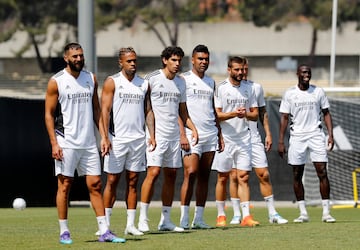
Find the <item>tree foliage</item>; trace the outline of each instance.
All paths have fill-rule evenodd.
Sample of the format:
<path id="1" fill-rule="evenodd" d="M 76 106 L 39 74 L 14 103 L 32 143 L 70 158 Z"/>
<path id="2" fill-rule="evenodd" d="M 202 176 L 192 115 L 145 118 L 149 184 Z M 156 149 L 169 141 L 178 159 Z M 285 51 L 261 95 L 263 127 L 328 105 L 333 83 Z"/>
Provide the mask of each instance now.
<path id="1" fill-rule="evenodd" d="M 309 55 L 309 64 L 313 64 L 316 47 L 318 30 L 326 30 L 330 28 L 332 24 L 332 14 L 333 0 L 262 0 L 241 0 L 238 8 L 244 20 L 251 21 L 258 26 L 269 26 L 274 25 L 275 29 L 279 31 L 285 27 L 287 23 L 300 19 L 300 18 L 308 20 L 311 24 L 313 29 L 312 35 L 311 48 Z M 356 21 L 358 24 L 357 29 L 360 29 L 360 1 L 356 0 L 338 0 L 337 23 L 338 26 L 348 21 Z"/>
<path id="2" fill-rule="evenodd" d="M 164 47 L 170 45 L 177 45 L 179 34 L 179 26 L 181 22 L 205 21 L 212 17 L 206 10 L 202 12 L 199 7 L 203 0 L 94 0 L 95 6 L 95 30 L 99 30 L 116 21 L 121 20 L 121 28 L 130 28 L 137 22 L 145 23 L 146 29 L 153 32 Z M 44 73 L 50 71 L 51 44 L 59 39 L 60 26 L 51 36 L 49 54 L 45 56 L 40 54 L 39 46 L 45 42 L 49 24 L 64 24 L 76 29 L 77 25 L 77 1 L 71 0 L 38 0 L 34 1 L 24 0 L 0 0 L 0 42 L 9 41 L 16 31 L 25 31 L 28 35 L 28 40 L 14 55 L 19 57 L 30 48 L 34 48 L 39 66 Z M 270 26 L 274 25 L 276 30 L 280 30 L 286 27 L 287 23 L 298 20 L 300 18 L 308 20 L 313 28 L 313 35 L 310 56 L 314 56 L 315 52 L 318 30 L 325 30 L 331 27 L 332 0 L 239 0 L 238 10 L 244 20 L 253 22 L 258 26 Z M 338 0 L 338 26 L 347 21 L 357 21 L 357 29 L 360 29 L 360 0 Z M 226 0 L 220 0 L 211 8 L 220 8 L 213 13 L 225 13 L 228 7 Z"/>
<path id="3" fill-rule="evenodd" d="M 19 50 L 14 52 L 16 57 L 21 57 L 21 55 L 31 47 L 33 47 L 35 51 L 37 60 L 40 68 L 43 73 L 50 72 L 50 53 L 46 59 L 40 54 L 39 45 L 45 42 L 48 25 L 52 23 L 66 23 L 70 25 L 76 25 L 77 21 L 76 8 L 74 5 L 74 1 L 66 0 L 54 0 L 50 2 L 46 0 L 39 0 L 30 2 L 27 0 L 2 0 L 0 4 L 0 31 L 0 41 L 6 41 L 10 39 L 16 31 L 25 31 L 28 36 L 28 40 Z M 59 34 L 56 30 L 52 35 L 52 40 L 50 44 L 59 39 Z M 49 51 L 51 50 L 51 45 L 50 46 Z"/>
<path id="4" fill-rule="evenodd" d="M 132 0 L 99 0 L 103 3 L 98 7 L 103 14 L 111 17 L 112 21 L 117 19 L 121 20 L 122 24 L 121 28 L 125 28 L 132 27 L 135 22 L 139 21 L 145 24 L 147 30 L 152 30 L 163 46 L 165 47 L 169 45 L 177 45 L 179 33 L 179 24 L 182 22 L 191 22 L 197 20 L 204 20 L 204 16 L 200 13 L 198 8 L 199 4 L 199 0 Z M 165 37 L 161 31 L 163 29 L 167 32 Z M 104 23 L 98 26 L 104 26 Z"/>

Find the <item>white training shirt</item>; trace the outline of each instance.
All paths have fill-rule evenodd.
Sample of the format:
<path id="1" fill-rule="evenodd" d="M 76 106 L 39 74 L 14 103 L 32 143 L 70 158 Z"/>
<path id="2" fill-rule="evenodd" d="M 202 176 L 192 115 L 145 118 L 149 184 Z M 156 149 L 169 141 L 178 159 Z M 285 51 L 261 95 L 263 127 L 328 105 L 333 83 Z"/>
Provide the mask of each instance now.
<path id="1" fill-rule="evenodd" d="M 85 149 L 93 147 L 96 143 L 94 128 L 92 99 L 94 91 L 94 77 L 92 73 L 84 70 L 81 71 L 79 77 L 75 78 L 64 69 L 51 77 L 56 81 L 59 95 L 58 100 L 58 109 L 60 109 L 55 121 L 56 134 L 58 135 L 58 142 L 60 146 L 64 148 Z"/>
<path id="2" fill-rule="evenodd" d="M 110 76 L 114 81 L 115 85 L 115 90 L 113 99 L 112 112 L 110 128 L 110 132 L 113 136 L 113 141 L 116 142 L 127 143 L 138 139 L 145 138 L 145 121 L 144 104 L 146 93 L 148 89 L 148 82 L 137 75 L 135 75 L 131 82 L 124 76 L 122 72 L 117 73 L 117 74 Z"/>
<path id="3" fill-rule="evenodd" d="M 178 76 L 171 80 L 166 77 L 162 70 L 159 69 L 147 75 L 145 78 L 149 83 L 151 93 L 150 96 L 153 110 L 155 118 L 155 136 L 156 140 L 174 141 L 178 141 L 180 139 L 180 135 L 178 122 L 179 110 L 179 104 L 186 102 L 186 87 L 184 79 Z"/>
<path id="4" fill-rule="evenodd" d="M 198 131 L 200 141 L 206 141 L 217 136 L 218 130 L 216 126 L 214 106 L 214 93 L 215 83 L 213 79 L 206 75 L 202 79 L 191 71 L 191 70 L 186 72 L 182 76 L 184 77 L 186 84 L 187 106 L 189 114 Z M 192 131 L 188 128 L 186 128 L 186 133 L 191 135 Z"/>
<path id="5" fill-rule="evenodd" d="M 215 108 L 221 108 L 224 113 L 232 112 L 237 108 L 241 106 L 245 106 L 248 112 L 250 107 L 257 107 L 257 104 L 254 91 L 252 87 L 248 84 L 241 83 L 239 86 L 235 86 L 230 83 L 229 79 L 227 79 L 219 84 L 215 97 Z M 231 142 L 236 143 L 241 141 L 241 134 L 249 130 L 249 126 L 246 118 L 241 118 L 235 117 L 220 122 L 223 137 L 225 142 Z"/>
<path id="6" fill-rule="evenodd" d="M 304 91 L 300 90 L 298 86 L 290 87 L 284 94 L 279 108 L 280 113 L 284 113 L 289 114 L 290 122 L 290 135 L 301 135 L 304 133 L 309 133 L 313 132 L 318 129 L 321 124 L 321 115 L 322 109 L 330 108 L 329 102 L 327 98 L 323 89 L 315 86 L 311 84 L 308 89 Z"/>
<path id="7" fill-rule="evenodd" d="M 250 85 L 254 90 L 256 101 L 257 101 L 258 107 L 265 107 L 266 105 L 264 96 L 264 92 L 262 86 L 258 83 L 254 82 L 250 80 L 244 80 L 243 79 L 242 84 L 243 82 Z M 249 119 L 249 126 L 251 133 L 251 142 L 253 143 L 257 142 L 261 142 L 261 136 L 258 129 L 258 121 L 250 121 Z"/>

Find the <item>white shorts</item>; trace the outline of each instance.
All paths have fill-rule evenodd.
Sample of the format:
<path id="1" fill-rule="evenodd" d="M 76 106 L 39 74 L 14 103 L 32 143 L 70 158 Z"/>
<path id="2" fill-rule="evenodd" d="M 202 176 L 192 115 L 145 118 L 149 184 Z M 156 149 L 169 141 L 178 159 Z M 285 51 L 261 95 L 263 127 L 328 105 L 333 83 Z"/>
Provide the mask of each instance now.
<path id="1" fill-rule="evenodd" d="M 254 168 L 263 168 L 268 167 L 268 163 L 266 155 L 265 150 L 264 144 L 260 141 L 261 142 L 252 142 L 251 164 L 251 166 Z"/>
<path id="2" fill-rule="evenodd" d="M 112 149 L 109 154 L 104 157 L 104 172 L 114 174 L 122 173 L 124 169 L 134 172 L 140 172 L 145 171 L 146 167 L 146 158 L 145 154 L 146 150 L 146 146 L 145 139 L 140 139 L 127 143 L 120 143 L 116 142 L 112 144 Z"/>
<path id="3" fill-rule="evenodd" d="M 242 142 L 237 144 L 229 143 L 225 143 L 224 151 L 220 153 L 216 152 L 212 168 L 213 170 L 217 170 L 219 172 L 230 172 L 233 167 L 240 170 L 248 171 L 252 171 L 251 162 L 251 148 L 250 135 L 246 135 Z"/>
<path id="4" fill-rule="evenodd" d="M 147 166 L 156 166 L 174 168 L 181 168 L 182 166 L 181 152 L 180 145 L 180 140 L 176 140 L 178 141 L 157 141 L 157 145 L 154 151 L 152 151 L 146 150 Z"/>
<path id="5" fill-rule="evenodd" d="M 64 148 L 62 149 L 63 153 L 63 161 L 55 160 L 55 176 L 61 174 L 68 177 L 74 177 L 75 171 L 76 169 L 79 176 L 88 175 L 95 175 L 93 176 L 101 175 L 101 168 L 100 157 L 98 149 L 95 145 L 93 148 L 87 149 L 76 149 Z"/>
<path id="6" fill-rule="evenodd" d="M 195 154 L 199 155 L 200 158 L 202 154 L 206 152 L 216 151 L 216 150 L 218 143 L 218 137 L 216 136 L 211 138 L 211 139 L 204 141 L 203 142 L 200 138 L 199 143 L 194 146 L 192 145 L 191 140 L 192 140 L 191 135 L 188 135 L 187 138 L 189 142 L 190 146 L 190 150 L 188 151 L 182 150 L 182 154 L 183 156 L 191 154 Z"/>
<path id="7" fill-rule="evenodd" d="M 307 155 L 308 151 L 312 162 L 328 162 L 328 159 L 326 149 L 326 139 L 325 135 L 322 130 L 320 130 L 313 133 L 305 134 L 300 136 L 296 135 L 291 135 L 289 140 L 288 159 L 288 164 L 293 165 L 304 165 L 307 161 Z"/>

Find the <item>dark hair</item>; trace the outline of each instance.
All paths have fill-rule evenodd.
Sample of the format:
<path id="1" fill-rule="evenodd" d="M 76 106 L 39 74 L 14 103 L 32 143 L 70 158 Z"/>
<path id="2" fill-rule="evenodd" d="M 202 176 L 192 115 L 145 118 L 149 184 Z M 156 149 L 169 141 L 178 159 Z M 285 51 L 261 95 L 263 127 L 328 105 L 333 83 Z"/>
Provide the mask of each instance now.
<path id="1" fill-rule="evenodd" d="M 183 52 L 182 48 L 175 46 L 171 46 L 167 47 L 163 50 L 161 54 L 161 58 L 169 59 L 172 55 L 180 56 L 181 58 L 184 57 L 184 50 Z"/>
<path id="2" fill-rule="evenodd" d="M 169 46 L 164 49 L 161 54 L 161 59 L 166 59 L 166 60 L 170 58 L 170 57 L 174 55 L 178 56 L 182 58 L 184 57 L 184 50 L 183 52 L 182 48 L 175 46 Z M 165 67 L 165 65 L 163 62 L 163 67 Z"/>
<path id="3" fill-rule="evenodd" d="M 231 68 L 233 63 L 244 64 L 248 63 L 247 62 L 247 59 L 244 57 L 237 56 L 233 56 L 229 58 L 228 63 L 228 67 Z"/>
<path id="4" fill-rule="evenodd" d="M 118 56 L 119 56 L 119 60 L 125 53 L 134 53 L 136 54 L 135 50 L 131 47 L 122 47 L 124 48 L 120 48 Z"/>
<path id="5" fill-rule="evenodd" d="M 76 49 L 74 50 L 81 49 L 82 49 L 81 45 L 78 43 L 71 42 L 73 43 L 68 43 L 64 48 L 64 53 L 68 52 L 70 49 Z"/>
<path id="6" fill-rule="evenodd" d="M 202 52 L 208 54 L 210 54 L 207 46 L 200 44 L 198 45 L 193 49 L 192 54 L 194 57 L 194 54 Z"/>
<path id="7" fill-rule="evenodd" d="M 312 68 L 307 64 L 303 63 L 302 63 L 298 65 L 297 70 L 297 71 L 302 67 L 306 67 L 310 69 Z"/>

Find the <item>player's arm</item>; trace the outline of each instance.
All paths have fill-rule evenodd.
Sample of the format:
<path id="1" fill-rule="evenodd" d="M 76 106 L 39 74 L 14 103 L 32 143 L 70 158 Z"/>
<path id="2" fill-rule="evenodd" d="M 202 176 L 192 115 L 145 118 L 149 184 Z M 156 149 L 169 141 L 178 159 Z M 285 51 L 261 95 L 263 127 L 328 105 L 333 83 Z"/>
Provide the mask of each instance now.
<path id="1" fill-rule="evenodd" d="M 253 121 L 257 121 L 259 116 L 259 114 L 258 107 L 250 107 L 248 113 L 246 110 L 245 114 L 245 118 L 247 118 L 249 120 Z"/>
<path id="2" fill-rule="evenodd" d="M 192 144 L 195 145 L 198 143 L 198 134 L 197 130 L 188 113 L 186 102 L 183 102 L 179 104 L 179 115 L 184 125 L 185 126 L 192 130 Z"/>
<path id="3" fill-rule="evenodd" d="M 213 101 L 213 110 L 215 118 L 216 126 L 218 130 L 218 151 L 221 152 L 224 150 L 225 144 L 223 139 L 222 132 L 219 119 L 218 117 L 214 103 Z"/>
<path id="4" fill-rule="evenodd" d="M 156 148 L 155 128 L 155 117 L 152 108 L 151 100 L 150 95 L 150 87 L 149 85 L 145 98 L 145 120 L 149 133 L 150 138 L 149 139 L 148 144 L 150 144 L 151 145 L 149 150 L 152 151 Z"/>
<path id="5" fill-rule="evenodd" d="M 94 91 L 92 99 L 93 113 L 93 119 L 95 123 L 95 124 L 99 130 L 100 133 L 103 137 L 102 133 L 104 132 L 103 127 L 101 120 L 101 113 L 99 101 L 98 94 L 98 85 L 97 80 L 95 74 L 94 77 Z M 100 128 L 100 124 L 101 126 L 101 131 Z"/>
<path id="6" fill-rule="evenodd" d="M 215 108 L 215 109 L 218 119 L 219 122 L 234 118 L 239 116 L 239 114 L 238 110 L 236 110 L 229 112 L 224 112 L 223 113 L 222 108 L 217 107 L 219 108 Z"/>
<path id="7" fill-rule="evenodd" d="M 180 133 L 180 140 L 181 148 L 186 151 L 189 151 L 190 149 L 190 145 L 186 135 L 186 132 L 184 124 L 180 116 L 178 116 L 178 121 Z"/>
<path id="8" fill-rule="evenodd" d="M 266 151 L 269 151 L 271 149 L 272 145 L 272 136 L 269 123 L 267 109 L 266 111 L 266 106 L 262 106 L 264 107 L 259 107 L 259 119 L 261 123 L 263 126 L 265 133 L 265 147 Z"/>
<path id="9" fill-rule="evenodd" d="M 284 140 L 285 134 L 288 124 L 289 114 L 285 113 L 281 113 L 280 126 L 279 135 L 278 148 L 278 152 L 281 158 L 283 158 L 285 153 L 285 149 Z"/>
<path id="10" fill-rule="evenodd" d="M 58 144 L 56 137 L 55 128 L 55 113 L 56 107 L 58 103 L 58 96 L 59 96 L 57 84 L 55 80 L 54 79 L 50 79 L 48 83 L 45 100 L 45 123 L 50 141 L 50 142 L 52 149 L 52 156 L 54 159 L 61 160 L 63 157 L 62 149 L 61 148 Z"/>
<path id="11" fill-rule="evenodd" d="M 108 135 L 105 135 L 104 126 L 102 121 L 101 112 L 98 94 L 98 84 L 95 74 L 94 77 L 94 91 L 92 100 L 93 112 L 93 119 L 95 124 L 98 129 L 101 136 L 101 138 L 103 138 Z"/>
<path id="12" fill-rule="evenodd" d="M 103 125 L 104 135 L 102 135 L 101 142 L 101 148 L 102 156 L 108 154 L 111 148 L 111 143 L 109 137 L 108 138 L 109 128 L 110 114 L 113 102 L 113 100 L 115 89 L 115 84 L 113 79 L 109 77 L 104 81 L 101 98 L 101 120 Z"/>
<path id="13" fill-rule="evenodd" d="M 327 128 L 328 133 L 328 137 L 327 148 L 330 152 L 333 149 L 334 145 L 333 133 L 333 129 L 332 118 L 330 112 L 328 108 L 324 109 L 322 109 L 322 112 L 324 116 L 324 121 Z"/>

